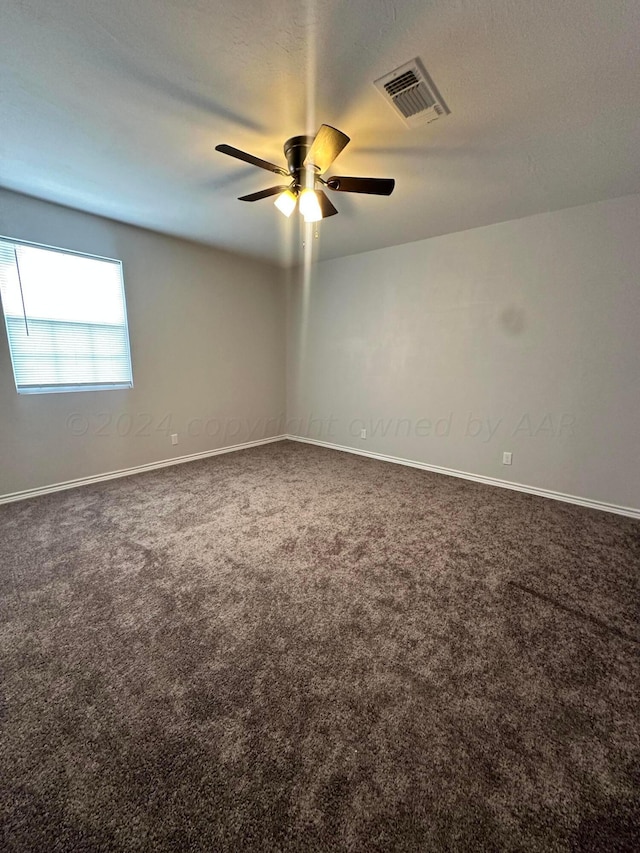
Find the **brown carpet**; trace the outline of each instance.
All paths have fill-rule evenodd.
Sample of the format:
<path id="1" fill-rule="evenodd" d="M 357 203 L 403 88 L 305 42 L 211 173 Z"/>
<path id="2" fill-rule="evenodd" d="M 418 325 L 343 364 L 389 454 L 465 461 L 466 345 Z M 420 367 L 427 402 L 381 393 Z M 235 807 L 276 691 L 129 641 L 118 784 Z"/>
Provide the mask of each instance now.
<path id="1" fill-rule="evenodd" d="M 3 851 L 47 851 L 623 851 L 640 850 L 640 767 L 638 587 L 640 556 L 640 524 L 634 520 L 300 444 L 282 443 L 0 507 L 1 726 L 0 801 Z"/>

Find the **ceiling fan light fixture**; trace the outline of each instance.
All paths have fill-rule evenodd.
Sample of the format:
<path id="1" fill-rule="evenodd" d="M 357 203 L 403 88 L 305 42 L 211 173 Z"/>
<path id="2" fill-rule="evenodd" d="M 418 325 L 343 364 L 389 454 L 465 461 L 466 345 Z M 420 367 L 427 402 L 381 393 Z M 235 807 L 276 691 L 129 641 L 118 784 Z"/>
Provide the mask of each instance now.
<path id="1" fill-rule="evenodd" d="M 300 211 L 304 218 L 305 222 L 310 223 L 320 221 L 323 217 L 321 208 L 316 194 L 314 190 L 309 188 L 304 188 L 300 194 L 299 203 Z"/>
<path id="2" fill-rule="evenodd" d="M 274 202 L 279 211 L 288 218 L 293 212 L 296 206 L 297 200 L 297 196 L 289 189 L 279 195 Z"/>
<path id="3" fill-rule="evenodd" d="M 339 212 L 320 185 L 332 191 L 387 196 L 392 193 L 396 182 L 392 179 L 332 176 L 326 180 L 322 177 L 350 140 L 344 132 L 323 123 L 315 136 L 303 135 L 291 137 L 284 144 L 284 151 L 287 161 L 287 169 L 226 144 L 217 145 L 216 150 L 226 155 L 287 178 L 290 182 L 240 196 L 239 201 L 254 202 L 276 196 L 275 205 L 285 217 L 290 218 L 294 210 L 298 208 L 306 223 L 314 223 L 335 215 Z"/>

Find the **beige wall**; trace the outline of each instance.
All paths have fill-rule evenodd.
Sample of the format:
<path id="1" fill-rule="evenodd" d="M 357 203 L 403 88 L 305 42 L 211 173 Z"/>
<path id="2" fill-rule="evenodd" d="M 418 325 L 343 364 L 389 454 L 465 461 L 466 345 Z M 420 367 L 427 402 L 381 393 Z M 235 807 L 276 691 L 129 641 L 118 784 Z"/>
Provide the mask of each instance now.
<path id="1" fill-rule="evenodd" d="M 278 434 L 285 403 L 284 372 L 284 310 L 282 274 L 277 267 L 163 236 L 0 190 L 0 235 L 121 259 L 123 264 L 135 387 L 131 390 L 18 396 L 15 389 L 4 323 L 0 323 L 0 495 L 186 455 Z M 179 434 L 179 446 L 171 446 L 169 433 Z"/>
<path id="2" fill-rule="evenodd" d="M 288 400 L 289 432 L 343 445 L 629 507 L 640 508 L 640 196 L 631 196 L 320 263 L 291 287 L 289 315 Z M 501 465 L 503 451 L 513 452 L 513 466 Z M 369 429 L 366 441 L 359 437 L 362 427 Z"/>
<path id="3" fill-rule="evenodd" d="M 15 392 L 4 325 L 0 324 L 0 495 L 186 455 L 288 432 L 347 446 L 629 507 L 640 508 L 640 196 L 631 196 L 321 263 L 302 274 L 105 220 L 0 190 L 0 234 L 123 259 L 135 385 L 134 390 L 19 396 Z M 504 450 L 514 452 L 511 468 L 500 464 Z M 285 405 L 285 337 L 288 341 L 287 400 Z M 171 446 L 169 433 L 179 434 L 179 446 Z M 285 283 L 290 294 L 285 325 Z"/>

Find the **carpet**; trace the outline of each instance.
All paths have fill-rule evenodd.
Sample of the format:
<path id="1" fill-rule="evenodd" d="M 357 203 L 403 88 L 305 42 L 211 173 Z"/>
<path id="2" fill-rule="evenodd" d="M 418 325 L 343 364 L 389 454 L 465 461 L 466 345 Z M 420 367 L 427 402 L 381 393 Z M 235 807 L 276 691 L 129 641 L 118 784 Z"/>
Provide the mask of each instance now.
<path id="1" fill-rule="evenodd" d="M 631 851 L 640 849 L 640 634 L 638 627 L 640 524 L 631 519 L 294 442 L 279 443 L 0 507 L 0 812 L 3 851 L 543 851 Z"/>

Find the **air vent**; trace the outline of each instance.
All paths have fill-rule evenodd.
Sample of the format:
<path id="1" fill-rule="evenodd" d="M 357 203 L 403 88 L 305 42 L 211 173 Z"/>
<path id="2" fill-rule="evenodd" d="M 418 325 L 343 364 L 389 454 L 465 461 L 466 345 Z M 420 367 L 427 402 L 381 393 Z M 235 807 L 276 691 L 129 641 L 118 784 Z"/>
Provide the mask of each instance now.
<path id="1" fill-rule="evenodd" d="M 422 125 L 434 121 L 450 112 L 432 80 L 422 65 L 419 59 L 415 59 L 374 81 L 376 86 L 387 102 L 391 103 L 396 111 L 400 114 L 406 124 L 411 127 Z"/>

